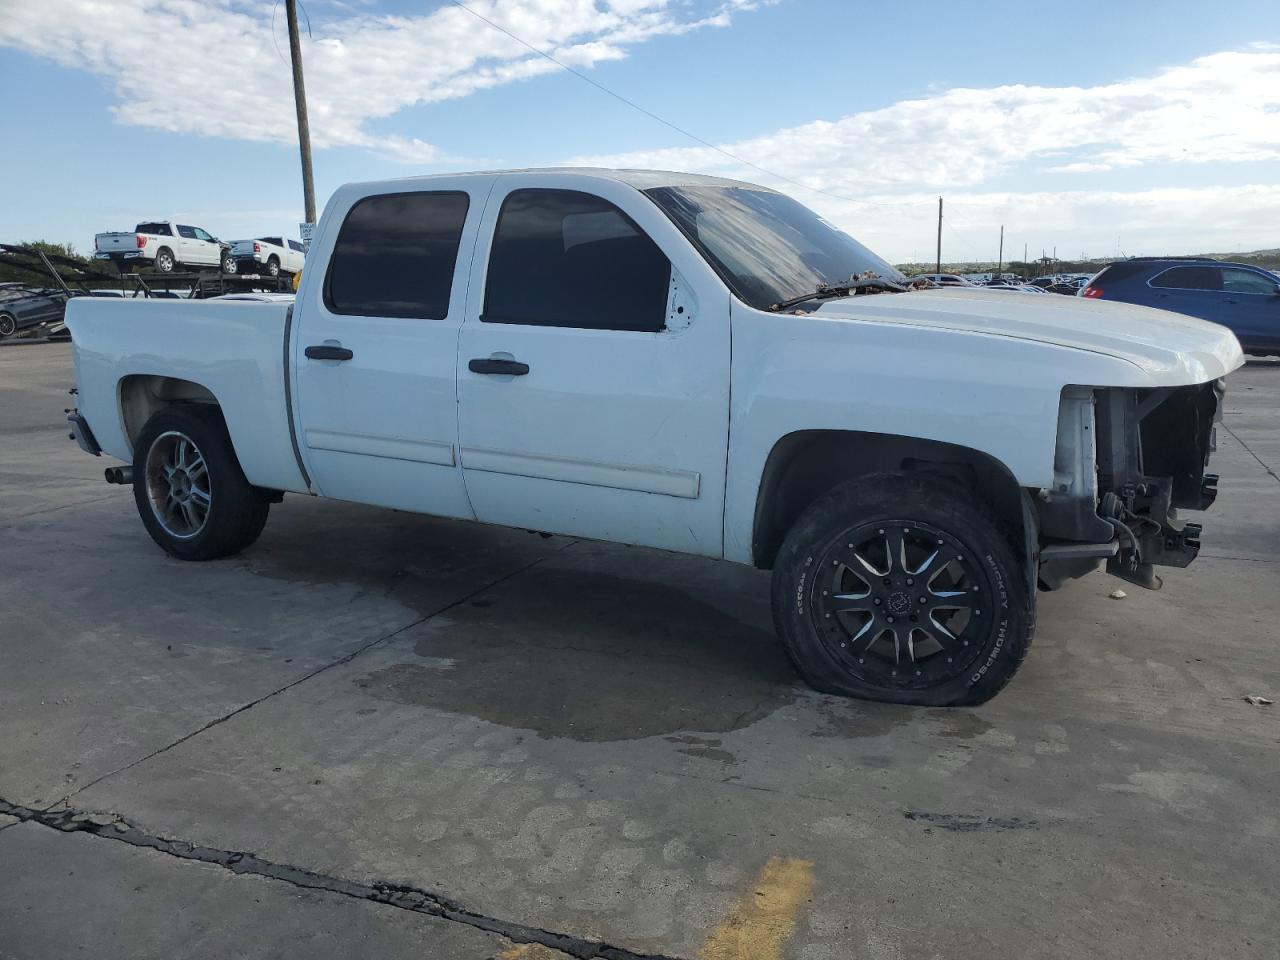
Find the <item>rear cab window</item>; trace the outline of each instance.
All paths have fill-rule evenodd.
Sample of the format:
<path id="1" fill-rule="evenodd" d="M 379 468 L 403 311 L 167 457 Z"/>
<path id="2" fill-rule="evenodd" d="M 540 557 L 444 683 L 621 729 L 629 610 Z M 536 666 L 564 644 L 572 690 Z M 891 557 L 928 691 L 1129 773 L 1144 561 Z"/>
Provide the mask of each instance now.
<path id="1" fill-rule="evenodd" d="M 144 222 L 137 225 L 135 229 L 135 233 L 140 233 L 165 236 L 173 236 L 169 223 Z"/>
<path id="2" fill-rule="evenodd" d="M 504 198 L 495 229 L 487 276 L 483 322 L 659 333 L 664 328 L 672 265 L 653 240 L 617 206 L 593 194 L 563 189 L 517 189 Z"/>
<path id="3" fill-rule="evenodd" d="M 435 191 L 377 195 L 361 199 L 351 207 L 338 233 L 324 283 L 324 301 L 330 312 L 345 315 L 421 319 L 444 319 L 449 314 L 451 293 L 460 242 L 470 202 L 469 194 L 461 191 Z"/>

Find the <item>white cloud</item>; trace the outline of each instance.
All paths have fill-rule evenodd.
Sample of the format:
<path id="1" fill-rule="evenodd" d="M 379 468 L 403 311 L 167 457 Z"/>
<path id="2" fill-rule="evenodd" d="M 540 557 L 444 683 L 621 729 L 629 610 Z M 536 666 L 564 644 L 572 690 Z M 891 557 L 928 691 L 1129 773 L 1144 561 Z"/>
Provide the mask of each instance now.
<path id="1" fill-rule="evenodd" d="M 296 142 L 283 9 L 272 18 L 273 3 L 250 0 L 9 0 L 0 21 L 0 46 L 8 45 L 102 77 L 120 98 L 114 112 L 122 123 L 186 133 L 256 141 Z M 327 19 L 314 22 L 312 37 L 303 34 L 303 53 L 314 146 L 362 146 L 411 163 L 442 160 L 440 148 L 412 137 L 373 133 L 368 124 L 417 104 L 438 102 L 555 71 L 558 67 L 459 8 L 443 3 L 433 12 L 415 16 L 377 16 L 360 0 L 325 4 Z M 754 8 L 752 0 L 703 0 L 673 5 L 664 0 L 466 0 L 469 8 L 579 69 L 626 56 L 629 48 L 652 38 L 727 24 L 730 13 Z M 250 109 L 228 109 L 231 102 Z"/>
<path id="2" fill-rule="evenodd" d="M 1043 172 L 1097 172 L 1155 162 L 1201 163 L 1280 159 L 1280 49 L 1264 48 L 1206 56 L 1150 77 L 1091 87 L 1010 85 L 984 89 L 959 88 L 834 120 L 820 120 L 720 146 L 729 153 L 813 187 L 844 193 L 904 185 L 951 189 L 981 184 L 1028 161 L 1054 161 Z M 580 163 L 750 174 L 751 168 L 706 147 L 682 147 L 575 158 Z"/>
<path id="3" fill-rule="evenodd" d="M 1238 186 L 1207 186 L 1192 188 L 1155 188 L 1135 191 L 1099 190 L 1015 192 L 948 192 L 944 208 L 943 261 L 996 260 L 1000 225 L 1005 227 L 1004 261 L 1022 259 L 1024 246 L 1032 259 L 1055 249 L 1062 258 L 1179 254 L 1245 251 L 1280 246 L 1280 184 L 1258 184 Z M 788 191 L 894 262 L 932 262 L 935 257 L 937 194 L 872 195 L 856 203 L 803 195 L 801 190 Z"/>
<path id="4" fill-rule="evenodd" d="M 758 182 L 790 193 L 895 260 L 931 257 L 936 226 L 936 196 L 945 192 L 948 206 L 943 258 L 995 258 L 1000 223 L 1012 233 L 1006 253 L 1028 242 L 1038 256 L 1040 244 L 1077 255 L 1083 250 L 1099 255 L 1125 253 L 1193 252 L 1280 246 L 1280 188 L 1265 186 L 1210 187 L 1224 166 L 1235 162 L 1280 160 L 1280 46 L 1256 45 L 1246 51 L 1216 53 L 1147 77 L 1091 87 L 1010 85 L 986 89 L 958 88 L 833 120 L 821 120 L 718 146 L 744 163 L 706 146 L 684 146 L 571 158 L 574 164 L 683 170 L 719 174 Z M 1106 172 L 1152 164 L 1199 165 L 1201 186 L 1196 189 L 1147 189 L 1134 192 L 1107 189 Z M 972 192 L 1011 172 L 1037 185 L 1033 193 Z M 1088 191 L 1054 189 L 1060 175 L 1093 175 L 1104 187 Z M 769 177 L 751 163 L 809 188 Z M 829 194 L 863 199 L 848 203 Z"/>

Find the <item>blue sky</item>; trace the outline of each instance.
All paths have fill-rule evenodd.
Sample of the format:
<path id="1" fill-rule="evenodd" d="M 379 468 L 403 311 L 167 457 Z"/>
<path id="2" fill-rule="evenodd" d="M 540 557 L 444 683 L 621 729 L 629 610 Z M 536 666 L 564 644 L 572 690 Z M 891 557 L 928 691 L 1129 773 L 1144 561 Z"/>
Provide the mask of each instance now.
<path id="1" fill-rule="evenodd" d="M 1280 246 L 1280 21 L 1273 2 L 1236 2 L 1226 17 L 1200 3 L 1079 3 L 1060 12 L 1019 3 L 900 5 L 901 19 L 885 20 L 886 6 L 819 0 L 470 0 L 468 5 L 664 118 L 788 180 L 734 162 L 625 107 L 445 2 L 309 0 L 311 36 L 306 42 L 319 203 L 341 182 L 465 169 L 586 162 L 693 169 L 752 180 L 792 193 L 895 261 L 931 258 L 937 194 L 948 198 L 944 259 L 994 257 L 997 226 L 1006 225 L 1006 256 L 1057 246 L 1059 254 L 1191 252 Z M 302 205 L 282 10 L 269 0 L 0 0 L 0 80 L 11 137 L 0 174 L 0 238 L 68 241 L 84 252 L 97 230 L 129 228 L 141 217 L 185 217 L 226 238 L 295 230 Z"/>

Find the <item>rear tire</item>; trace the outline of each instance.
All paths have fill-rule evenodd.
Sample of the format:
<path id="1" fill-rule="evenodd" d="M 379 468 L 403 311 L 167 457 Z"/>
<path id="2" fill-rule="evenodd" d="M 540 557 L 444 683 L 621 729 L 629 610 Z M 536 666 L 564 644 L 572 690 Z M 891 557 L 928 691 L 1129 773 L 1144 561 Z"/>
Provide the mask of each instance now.
<path id="1" fill-rule="evenodd" d="M 162 273 L 170 273 L 174 271 L 176 263 L 173 253 L 167 248 L 161 248 L 157 252 L 154 264 L 156 271 Z"/>
<path id="2" fill-rule="evenodd" d="M 280 262 L 274 255 L 269 258 L 267 264 L 267 272 L 270 277 L 274 278 L 280 276 Z"/>
<path id="3" fill-rule="evenodd" d="M 797 669 L 809 684 L 824 692 L 886 702 L 928 706 L 961 706 L 986 702 L 1009 681 L 1027 654 L 1034 627 L 1034 598 L 1008 534 L 988 506 L 970 490 L 947 479 L 900 473 L 873 474 L 838 486 L 808 506 L 789 532 L 775 562 L 772 592 L 775 626 Z"/>
<path id="4" fill-rule="evenodd" d="M 214 406 L 199 404 L 183 404 L 161 410 L 146 423 L 136 443 L 133 464 L 133 484 L 136 506 L 149 535 L 168 553 L 182 560 L 209 560 L 236 554 L 256 541 L 266 522 L 270 506 L 265 497 L 248 483 L 237 460 L 221 412 Z"/>

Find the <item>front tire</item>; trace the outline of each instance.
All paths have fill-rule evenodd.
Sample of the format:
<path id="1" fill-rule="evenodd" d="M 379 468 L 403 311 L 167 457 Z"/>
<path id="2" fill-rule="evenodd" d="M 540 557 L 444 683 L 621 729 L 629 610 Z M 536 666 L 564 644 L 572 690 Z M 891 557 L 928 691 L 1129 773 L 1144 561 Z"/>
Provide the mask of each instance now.
<path id="1" fill-rule="evenodd" d="M 17 330 L 17 323 L 16 319 L 13 315 L 6 313 L 0 313 L 0 339 L 5 339 L 15 334 Z"/>
<path id="2" fill-rule="evenodd" d="M 246 479 L 237 460 L 224 422 L 217 407 L 198 404 L 184 404 L 160 410 L 147 422 L 136 443 L 133 464 L 133 484 L 136 506 L 149 535 L 168 553 L 182 560 L 210 560 L 234 554 L 251 545 L 259 537 L 269 513 L 269 503 Z"/>
<path id="3" fill-rule="evenodd" d="M 970 490 L 948 479 L 886 472 L 845 483 L 823 495 L 803 512 L 785 539 L 775 563 L 772 593 L 775 626 L 798 670 L 810 685 L 825 692 L 879 701 L 928 706 L 961 706 L 986 702 L 1010 680 L 1027 653 L 1034 628 L 1034 598 L 1009 537 L 989 507 Z"/>
<path id="4" fill-rule="evenodd" d="M 235 275 L 238 271 L 238 264 L 236 259 L 229 252 L 223 254 L 221 265 L 222 272 L 225 274 Z"/>

